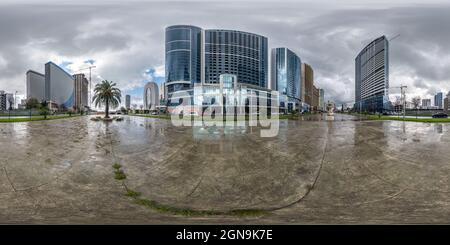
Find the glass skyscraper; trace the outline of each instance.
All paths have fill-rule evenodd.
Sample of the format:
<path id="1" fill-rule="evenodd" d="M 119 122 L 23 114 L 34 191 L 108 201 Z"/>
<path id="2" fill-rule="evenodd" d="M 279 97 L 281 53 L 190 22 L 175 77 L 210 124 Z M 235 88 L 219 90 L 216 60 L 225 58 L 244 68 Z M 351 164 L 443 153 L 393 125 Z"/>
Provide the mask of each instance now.
<path id="1" fill-rule="evenodd" d="M 389 82 L 389 48 L 388 41 L 385 36 L 382 36 L 369 43 L 358 55 L 355 59 L 355 110 L 360 111 L 380 112 L 389 109 L 389 100 L 388 96 Z"/>
<path id="2" fill-rule="evenodd" d="M 205 83 L 219 83 L 219 78 L 221 74 L 232 74 L 237 76 L 237 82 L 267 88 L 268 72 L 268 43 L 267 38 L 260 35 L 245 32 L 230 30 L 205 30 Z"/>
<path id="3" fill-rule="evenodd" d="M 435 105 L 438 109 L 442 109 L 443 107 L 443 93 L 441 92 L 439 92 L 435 95 L 434 100 L 434 107 Z"/>
<path id="4" fill-rule="evenodd" d="M 301 81 L 301 59 L 293 52 L 287 48 L 273 48 L 271 56 L 271 89 L 279 92 L 280 104 L 280 109 L 284 109 L 290 111 L 295 109 L 295 105 L 299 106 L 301 98 L 301 87 L 300 89 Z"/>
<path id="5" fill-rule="evenodd" d="M 168 101 L 170 105 L 170 97 L 173 92 L 184 90 L 191 90 L 196 83 L 205 84 L 219 84 L 220 75 L 225 74 L 236 75 L 238 83 L 251 85 L 266 89 L 268 85 L 268 42 L 266 37 L 251 33 L 232 30 L 221 30 L 217 29 L 203 30 L 198 27 L 186 25 L 175 25 L 166 28 L 165 41 L 166 48 L 165 63 L 165 85 L 167 89 Z"/>
<path id="6" fill-rule="evenodd" d="M 201 82 L 201 55 L 202 31 L 199 27 L 184 25 L 174 25 L 166 28 L 165 37 L 165 80 L 168 92 L 170 93 L 176 91 L 184 90 L 192 88 L 192 84 Z"/>

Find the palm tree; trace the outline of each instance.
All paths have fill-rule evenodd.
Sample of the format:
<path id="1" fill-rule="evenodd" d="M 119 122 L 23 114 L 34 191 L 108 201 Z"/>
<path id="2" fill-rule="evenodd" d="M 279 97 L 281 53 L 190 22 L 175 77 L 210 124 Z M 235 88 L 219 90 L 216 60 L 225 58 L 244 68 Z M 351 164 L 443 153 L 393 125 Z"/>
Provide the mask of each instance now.
<path id="1" fill-rule="evenodd" d="M 116 88 L 116 83 L 108 81 L 109 80 L 103 80 L 103 81 L 95 86 L 94 91 L 95 94 L 92 99 L 95 104 L 96 107 L 100 105 L 104 105 L 105 107 L 105 118 L 109 118 L 109 106 L 111 106 L 115 108 L 120 104 L 121 100 L 121 93 L 120 89 Z"/>

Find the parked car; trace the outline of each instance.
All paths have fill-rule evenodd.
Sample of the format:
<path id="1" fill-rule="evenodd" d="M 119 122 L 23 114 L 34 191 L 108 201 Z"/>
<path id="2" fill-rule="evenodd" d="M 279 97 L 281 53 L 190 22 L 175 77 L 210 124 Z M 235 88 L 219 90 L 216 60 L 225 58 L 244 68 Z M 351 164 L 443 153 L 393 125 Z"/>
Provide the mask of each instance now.
<path id="1" fill-rule="evenodd" d="M 443 112 L 438 112 L 440 113 L 433 114 L 432 117 L 435 118 L 448 118 L 448 114 L 447 114 Z"/>

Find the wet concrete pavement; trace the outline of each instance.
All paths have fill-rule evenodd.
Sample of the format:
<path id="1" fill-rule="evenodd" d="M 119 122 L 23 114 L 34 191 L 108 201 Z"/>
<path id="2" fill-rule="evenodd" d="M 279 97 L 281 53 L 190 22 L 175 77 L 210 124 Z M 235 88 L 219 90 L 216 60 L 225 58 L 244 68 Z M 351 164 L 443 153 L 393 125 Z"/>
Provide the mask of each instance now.
<path id="1" fill-rule="evenodd" d="M 126 116 L 123 122 L 106 123 L 90 121 L 88 117 L 24 123 L 0 124 L 0 223 L 126 223 L 293 223 L 448 223 L 450 219 L 450 125 L 392 121 L 359 121 L 350 116 L 336 115 L 334 121 L 318 120 L 317 116 L 302 120 L 280 120 L 279 136 L 272 138 L 261 138 L 258 128 L 243 127 L 235 129 L 175 127 L 167 120 Z M 174 207 L 201 210 L 258 209 L 269 210 L 269 214 L 259 217 L 210 216 L 189 217 L 166 214 L 133 203 L 132 199 L 124 195 L 125 191 L 120 181 L 114 179 L 112 163 L 121 163 L 127 176 L 126 185 L 142 193 L 143 197 Z"/>

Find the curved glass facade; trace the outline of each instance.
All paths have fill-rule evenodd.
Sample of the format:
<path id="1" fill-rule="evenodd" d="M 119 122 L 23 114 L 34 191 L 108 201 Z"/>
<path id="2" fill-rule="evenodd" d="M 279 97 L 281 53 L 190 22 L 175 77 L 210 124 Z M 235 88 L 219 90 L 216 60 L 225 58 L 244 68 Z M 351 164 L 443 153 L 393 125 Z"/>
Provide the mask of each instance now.
<path id="1" fill-rule="evenodd" d="M 165 69 L 166 82 L 183 82 L 194 83 L 201 82 L 201 28 L 193 26 L 183 25 L 178 25 L 174 26 L 166 27 L 165 38 Z M 185 86 L 178 84 L 169 85 L 169 91 L 188 88 L 191 86 Z M 172 87 L 176 85 L 176 89 Z"/>
<path id="2" fill-rule="evenodd" d="M 268 64 L 268 42 L 266 37 L 259 35 L 245 32 L 230 30 L 205 30 L 205 83 L 219 83 L 219 78 L 221 74 L 231 74 L 236 75 L 239 83 L 249 84 L 267 88 Z"/>
<path id="3" fill-rule="evenodd" d="M 55 103 L 59 106 L 69 108 L 73 108 L 75 100 L 74 95 L 74 80 L 73 76 L 68 73 L 63 69 L 52 62 L 45 63 L 45 100 Z"/>
<path id="4" fill-rule="evenodd" d="M 376 111 L 381 112 L 389 107 L 388 91 L 389 85 L 389 73 L 388 50 L 388 41 L 384 35 L 374 40 L 363 49 L 355 59 L 355 108 L 359 111 Z"/>

